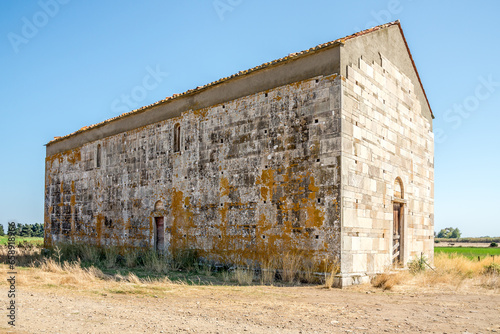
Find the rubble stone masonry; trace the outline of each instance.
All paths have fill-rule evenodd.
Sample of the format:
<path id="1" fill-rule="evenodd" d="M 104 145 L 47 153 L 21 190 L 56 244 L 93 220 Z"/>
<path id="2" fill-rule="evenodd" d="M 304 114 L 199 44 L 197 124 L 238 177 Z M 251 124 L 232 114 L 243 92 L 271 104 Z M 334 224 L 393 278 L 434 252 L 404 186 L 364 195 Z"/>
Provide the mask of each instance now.
<path id="1" fill-rule="evenodd" d="M 299 251 L 302 255 L 318 260 L 340 256 L 340 94 L 341 78 L 335 75 L 317 77 L 248 96 L 200 110 L 186 110 L 181 116 L 85 144 L 81 147 L 46 157 L 46 242 L 49 246 L 57 242 L 77 242 L 103 246 L 154 247 L 154 217 L 165 217 L 165 251 L 172 252 L 178 249 L 196 249 L 203 257 L 217 262 L 246 263 L 290 251 Z M 174 128 L 177 123 L 181 127 L 180 152 L 174 151 Z"/>

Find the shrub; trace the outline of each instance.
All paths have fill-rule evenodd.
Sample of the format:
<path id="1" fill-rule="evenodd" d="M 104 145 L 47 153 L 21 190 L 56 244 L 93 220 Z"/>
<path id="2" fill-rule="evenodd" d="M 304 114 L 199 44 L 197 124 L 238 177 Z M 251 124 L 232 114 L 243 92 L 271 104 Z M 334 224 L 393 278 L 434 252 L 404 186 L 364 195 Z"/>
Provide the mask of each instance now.
<path id="1" fill-rule="evenodd" d="M 199 261 L 199 256 L 197 251 L 192 249 L 178 249 L 173 252 L 170 265 L 172 269 L 177 269 L 177 270 L 181 269 L 191 271 L 196 267 Z"/>
<path id="2" fill-rule="evenodd" d="M 490 246 L 488 247 L 498 247 L 498 244 L 495 242 L 491 242 Z"/>
<path id="3" fill-rule="evenodd" d="M 487 274 L 500 274 L 500 264 L 496 263 L 491 263 L 491 264 L 484 266 L 484 272 Z"/>
<path id="4" fill-rule="evenodd" d="M 137 264 L 139 253 L 137 249 L 129 249 L 124 251 L 124 258 L 125 264 L 128 268 L 132 268 L 136 266 Z"/>
<path id="5" fill-rule="evenodd" d="M 409 272 L 415 275 L 416 274 L 425 271 L 426 267 L 426 259 L 424 255 L 421 255 L 419 258 L 418 256 L 408 262 L 408 266 Z"/>
<path id="6" fill-rule="evenodd" d="M 150 270 L 157 273 L 164 273 L 168 272 L 168 265 L 164 257 L 152 250 L 148 250 L 145 252 L 140 254 L 139 258 L 139 262 L 143 265 L 145 269 Z"/>
<path id="7" fill-rule="evenodd" d="M 114 247 L 113 246 L 105 248 L 104 252 L 105 254 L 105 267 L 109 269 L 115 267 L 119 253 L 117 247 Z"/>

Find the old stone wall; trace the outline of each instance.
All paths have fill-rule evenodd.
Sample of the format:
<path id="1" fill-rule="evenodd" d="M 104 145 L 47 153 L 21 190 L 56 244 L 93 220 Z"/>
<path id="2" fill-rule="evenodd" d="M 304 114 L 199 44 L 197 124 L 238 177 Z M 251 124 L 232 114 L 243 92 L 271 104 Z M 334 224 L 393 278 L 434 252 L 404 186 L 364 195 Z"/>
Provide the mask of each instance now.
<path id="1" fill-rule="evenodd" d="M 185 110 L 180 116 L 115 135 L 46 158 L 45 225 L 47 246 L 60 242 L 82 243 L 146 248 L 154 245 L 154 217 L 165 217 L 165 248 L 169 252 L 179 249 L 197 249 L 203 257 L 222 263 L 242 263 L 296 251 L 318 262 L 325 257 L 340 257 L 340 103 L 341 81 L 339 75 L 320 76 L 244 97 L 200 110 Z M 180 152 L 174 151 L 174 129 L 177 123 L 181 127 Z"/>
<path id="2" fill-rule="evenodd" d="M 422 251 L 431 261 L 433 257 L 433 214 L 434 170 L 433 135 L 429 119 L 422 115 L 420 102 L 415 94 L 415 85 L 419 84 L 412 81 L 382 55 L 381 66 L 376 63 L 368 64 L 359 58 L 359 64 L 348 64 L 346 80 L 342 84 L 343 95 L 342 130 L 342 273 L 366 275 L 384 271 L 391 263 L 393 224 L 393 201 L 395 190 L 395 179 L 400 178 L 403 184 L 404 210 L 404 234 L 402 260 L 403 264 Z"/>

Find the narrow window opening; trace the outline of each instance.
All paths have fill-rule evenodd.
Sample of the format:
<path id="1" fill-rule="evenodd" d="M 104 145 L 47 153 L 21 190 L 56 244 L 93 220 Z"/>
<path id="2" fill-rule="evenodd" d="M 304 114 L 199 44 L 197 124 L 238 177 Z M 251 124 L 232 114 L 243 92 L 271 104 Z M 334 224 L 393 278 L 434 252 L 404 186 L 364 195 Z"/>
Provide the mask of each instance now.
<path id="1" fill-rule="evenodd" d="M 101 146 L 102 145 L 98 144 L 96 152 L 96 167 L 99 168 L 101 167 Z"/>
<path id="2" fill-rule="evenodd" d="M 321 203 L 321 199 L 319 197 L 317 200 L 318 203 Z"/>
<path id="3" fill-rule="evenodd" d="M 316 123 L 319 123 L 319 120 L 317 119 L 316 118 L 314 122 Z"/>
<path id="4" fill-rule="evenodd" d="M 174 152 L 180 152 L 180 144 L 181 128 L 179 123 L 176 123 L 174 127 Z"/>
<path id="5" fill-rule="evenodd" d="M 265 97 L 268 97 L 268 93 L 265 93 Z"/>

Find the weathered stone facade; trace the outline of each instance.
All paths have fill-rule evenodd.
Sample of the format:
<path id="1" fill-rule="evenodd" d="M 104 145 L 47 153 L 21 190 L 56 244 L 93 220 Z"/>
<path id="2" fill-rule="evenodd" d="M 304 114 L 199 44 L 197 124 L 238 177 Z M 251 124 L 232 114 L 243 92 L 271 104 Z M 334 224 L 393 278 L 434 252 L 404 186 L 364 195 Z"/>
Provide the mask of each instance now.
<path id="1" fill-rule="evenodd" d="M 391 264 L 391 260 L 387 255 L 392 254 L 393 242 L 394 200 L 401 197 L 404 221 L 402 234 L 401 262 L 406 263 L 413 257 L 425 253 L 428 258 L 433 259 L 434 230 L 433 225 L 433 137 L 430 124 L 422 114 L 420 103 L 416 97 L 414 86 L 410 80 L 382 55 L 381 66 L 375 63 L 370 65 L 359 59 L 358 65 L 349 65 L 346 79 L 343 83 L 342 132 L 342 229 L 342 273 L 348 273 L 347 282 L 351 280 L 352 274 L 374 274 Z M 399 183 L 399 190 L 395 190 Z"/>
<path id="2" fill-rule="evenodd" d="M 53 141 L 47 145 L 45 207 L 46 247 L 59 242 L 84 243 L 106 246 L 153 248 L 167 252 L 183 249 L 195 249 L 206 259 L 221 263 L 249 264 L 294 251 L 314 263 L 318 269 L 327 261 L 338 260 L 342 266 L 337 282 L 343 286 L 358 282 L 392 264 L 394 256 L 404 264 L 414 255 L 423 252 L 431 258 L 433 247 L 433 155 L 432 115 L 405 42 L 398 22 L 375 28 L 242 73 Z M 392 40 L 396 41 L 398 48 L 390 45 Z M 364 58 L 374 59 L 368 64 Z"/>

